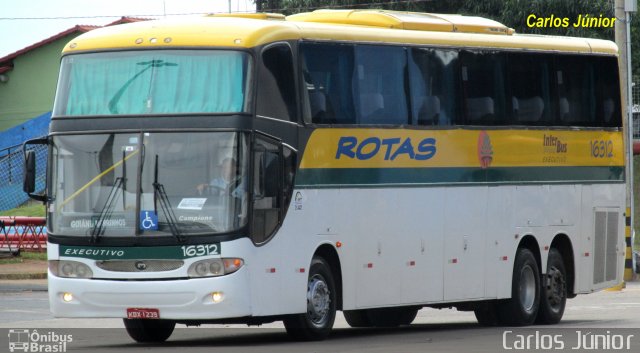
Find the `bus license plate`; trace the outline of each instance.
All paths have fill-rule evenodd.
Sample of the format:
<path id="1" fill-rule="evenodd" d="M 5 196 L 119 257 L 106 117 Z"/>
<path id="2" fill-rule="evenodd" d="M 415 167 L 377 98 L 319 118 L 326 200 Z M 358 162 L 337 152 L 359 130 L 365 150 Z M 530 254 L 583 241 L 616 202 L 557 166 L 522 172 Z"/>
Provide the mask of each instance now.
<path id="1" fill-rule="evenodd" d="M 130 319 L 159 319 L 160 317 L 159 313 L 159 309 L 145 308 L 127 308 L 127 318 Z"/>

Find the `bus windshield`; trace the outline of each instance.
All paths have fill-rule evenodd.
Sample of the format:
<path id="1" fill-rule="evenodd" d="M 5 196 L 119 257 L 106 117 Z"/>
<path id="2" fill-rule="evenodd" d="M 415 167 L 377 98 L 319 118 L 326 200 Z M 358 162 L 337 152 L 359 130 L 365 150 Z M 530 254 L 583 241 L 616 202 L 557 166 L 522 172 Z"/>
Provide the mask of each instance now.
<path id="1" fill-rule="evenodd" d="M 234 113 L 247 111 L 248 79 L 250 56 L 245 52 L 218 50 L 151 50 L 149 51 L 126 51 L 70 55 L 62 59 L 61 71 L 54 109 L 54 116 L 170 114 L 199 113 Z"/>
<path id="2" fill-rule="evenodd" d="M 51 187 L 53 201 L 49 208 L 49 231 L 54 234 L 96 237 L 159 236 L 173 236 L 180 239 L 187 236 L 225 233 L 240 229 L 246 224 L 247 208 L 247 183 L 248 139 L 244 133 L 230 132 L 192 132 L 162 133 L 136 133 L 54 136 L 52 140 Z"/>

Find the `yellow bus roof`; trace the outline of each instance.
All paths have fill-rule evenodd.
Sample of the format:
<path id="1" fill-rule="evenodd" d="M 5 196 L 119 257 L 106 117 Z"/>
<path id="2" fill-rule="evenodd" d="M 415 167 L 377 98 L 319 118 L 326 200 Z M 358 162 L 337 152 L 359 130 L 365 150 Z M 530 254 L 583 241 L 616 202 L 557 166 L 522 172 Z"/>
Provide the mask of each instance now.
<path id="1" fill-rule="evenodd" d="M 456 32 L 494 34 L 513 34 L 514 30 L 498 22 L 480 17 L 424 13 L 378 10 L 317 10 L 313 12 L 297 14 L 287 17 L 287 20 L 292 21 L 324 23 L 357 25 L 396 29 L 429 31 Z"/>
<path id="2" fill-rule="evenodd" d="M 101 28 L 86 33 L 73 40 L 65 46 L 63 53 L 67 54 L 80 51 L 123 49 L 183 48 L 187 47 L 202 48 L 220 47 L 233 48 L 249 48 L 283 40 L 319 40 L 426 45 L 453 47 L 518 49 L 571 52 L 617 54 L 617 46 L 610 41 L 582 38 L 515 34 L 513 30 L 497 22 L 483 18 L 455 15 L 425 14 L 376 10 L 321 10 L 286 17 L 276 14 L 219 14 L 191 18 L 145 21 Z"/>

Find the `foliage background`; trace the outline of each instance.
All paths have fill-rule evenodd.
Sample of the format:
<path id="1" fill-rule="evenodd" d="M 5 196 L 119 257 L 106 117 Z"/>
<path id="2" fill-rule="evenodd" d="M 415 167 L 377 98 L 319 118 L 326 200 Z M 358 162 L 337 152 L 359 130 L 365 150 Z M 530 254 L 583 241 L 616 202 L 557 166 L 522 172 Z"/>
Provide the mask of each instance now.
<path id="1" fill-rule="evenodd" d="M 486 17 L 495 20 L 515 29 L 519 33 L 585 37 L 614 40 L 614 28 L 575 28 L 571 25 L 567 28 L 528 28 L 526 20 L 530 13 L 540 17 L 568 17 L 572 24 L 579 14 L 597 17 L 601 14 L 605 17 L 614 17 L 614 0 L 255 0 L 258 12 L 270 12 L 283 13 L 287 15 L 324 8 L 343 9 L 355 9 L 374 8 L 394 10 L 439 13 L 471 15 Z M 640 21 L 634 15 L 631 22 L 632 40 L 632 47 L 640 48 Z M 640 72 L 640 50 L 635 50 L 632 54 L 633 73 Z M 625 19 L 616 19 L 617 22 Z"/>

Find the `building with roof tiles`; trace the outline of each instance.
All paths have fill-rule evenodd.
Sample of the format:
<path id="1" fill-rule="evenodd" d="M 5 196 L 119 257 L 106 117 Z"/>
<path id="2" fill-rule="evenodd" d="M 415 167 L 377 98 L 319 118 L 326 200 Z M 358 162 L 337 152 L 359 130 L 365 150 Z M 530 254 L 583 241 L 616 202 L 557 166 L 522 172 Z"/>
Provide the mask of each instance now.
<path id="1" fill-rule="evenodd" d="M 33 44 L 0 59 L 0 150 L 22 143 L 27 139 L 46 134 L 53 104 L 60 62 L 60 54 L 65 44 L 79 35 L 100 27 L 100 26 L 78 25 Z M 139 18 L 123 17 L 105 26 L 109 26 L 145 20 Z"/>

